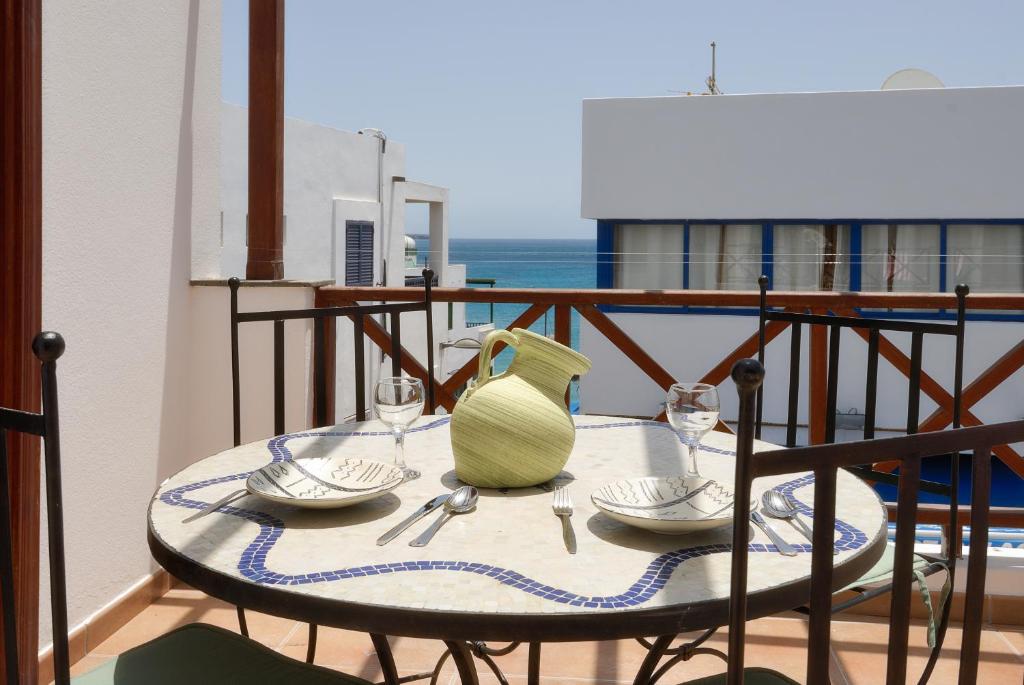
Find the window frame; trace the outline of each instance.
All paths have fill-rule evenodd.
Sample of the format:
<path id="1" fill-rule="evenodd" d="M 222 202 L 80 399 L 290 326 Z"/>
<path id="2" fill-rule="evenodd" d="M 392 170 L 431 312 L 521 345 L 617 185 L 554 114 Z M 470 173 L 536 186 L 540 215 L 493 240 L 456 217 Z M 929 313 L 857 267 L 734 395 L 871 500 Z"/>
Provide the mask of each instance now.
<path id="1" fill-rule="evenodd" d="M 659 224 L 682 225 L 684 233 L 683 279 L 684 289 L 690 289 L 690 226 L 723 224 L 762 225 L 762 274 L 769 276 L 769 290 L 774 289 L 774 229 L 790 225 L 848 225 L 850 230 L 849 247 L 849 292 L 863 292 L 863 227 L 893 223 L 907 225 L 938 225 L 940 249 L 939 260 L 939 293 L 951 292 L 953 284 L 948 283 L 948 227 L 956 225 L 1017 225 L 1024 231 L 1024 218 L 1002 219 L 939 219 L 935 218 L 891 219 L 838 218 L 820 219 L 706 219 L 696 220 L 674 219 L 641 220 L 637 219 L 602 219 L 597 221 L 597 288 L 612 289 L 618 287 L 614 284 L 616 265 L 615 244 L 617 228 L 623 224 Z M 610 312 L 676 313 L 696 313 L 734 315 L 740 314 L 757 315 L 757 309 L 714 307 L 619 306 L 615 305 L 601 305 L 600 310 Z M 923 319 L 951 319 L 954 314 L 945 310 L 879 312 L 872 309 L 872 315 L 890 318 Z M 1024 321 L 1024 314 L 1004 314 L 993 312 L 968 312 L 968 319 L 986 321 Z M 752 291 L 757 284 L 751 284 Z"/>
<path id="2" fill-rule="evenodd" d="M 362 287 L 374 285 L 375 243 L 375 222 L 366 220 L 345 220 L 345 258 L 345 286 Z M 369 236 L 368 240 L 370 249 L 367 259 L 369 263 L 369 276 L 367 281 L 359 277 L 366 267 L 362 262 L 364 255 L 360 254 L 355 266 L 356 276 L 354 280 L 350 280 L 350 259 L 351 255 L 349 250 L 350 238 L 350 232 L 359 229 L 360 233 L 357 239 L 359 245 L 358 249 L 362 252 L 365 233 L 362 232 L 369 228 Z"/>

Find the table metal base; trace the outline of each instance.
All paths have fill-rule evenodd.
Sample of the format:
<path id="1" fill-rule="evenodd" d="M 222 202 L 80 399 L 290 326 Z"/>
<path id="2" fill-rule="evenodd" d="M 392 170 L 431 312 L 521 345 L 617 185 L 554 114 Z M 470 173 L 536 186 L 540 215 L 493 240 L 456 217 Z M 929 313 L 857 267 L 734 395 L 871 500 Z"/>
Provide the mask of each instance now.
<path id="1" fill-rule="evenodd" d="M 514 642 L 500 648 L 493 648 L 481 641 L 445 640 L 446 648 L 431 671 L 399 677 L 393 654 L 386 636 L 375 634 L 370 636 L 380 661 L 384 680 L 377 685 L 400 685 L 411 682 L 429 679 L 429 685 L 435 685 L 446 662 L 451 657 L 459 673 L 462 685 L 479 685 L 475 658 L 484 662 L 501 685 L 508 685 L 508 679 L 494 659 L 511 653 L 524 643 Z M 672 647 L 678 635 L 663 636 L 651 641 L 644 638 L 635 638 L 648 652 L 634 680 L 634 685 L 654 685 L 677 664 L 702 654 L 714 655 L 727 662 L 727 655 L 719 649 L 700 646 L 717 632 L 717 627 L 704 632 L 692 641 Z M 529 646 L 527 685 L 538 685 L 540 676 L 541 643 L 531 642 Z"/>

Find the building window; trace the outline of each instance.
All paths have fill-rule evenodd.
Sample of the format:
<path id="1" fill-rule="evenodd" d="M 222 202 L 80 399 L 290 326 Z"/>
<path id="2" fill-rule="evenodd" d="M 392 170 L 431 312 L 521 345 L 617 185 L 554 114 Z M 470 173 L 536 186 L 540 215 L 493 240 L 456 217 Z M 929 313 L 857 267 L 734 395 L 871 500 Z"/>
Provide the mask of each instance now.
<path id="1" fill-rule="evenodd" d="M 598 223 L 598 286 L 641 289 L 754 290 L 762 272 L 770 276 L 773 289 L 800 291 L 936 292 L 952 291 L 958 283 L 966 283 L 974 293 L 1024 292 L 1024 224 L 999 221 L 912 223 L 853 222 L 848 224 L 800 224 L 781 222 L 742 224 L 679 221 L 674 223 Z"/>
<path id="2" fill-rule="evenodd" d="M 941 235 L 939 224 L 865 224 L 862 228 L 862 290 L 867 291 L 900 292 L 937 292 L 941 290 L 940 273 Z"/>
<path id="3" fill-rule="evenodd" d="M 749 290 L 756 287 L 762 268 L 762 226 L 745 224 L 691 224 L 689 236 L 689 285 L 690 289 L 715 290 Z"/>
<path id="4" fill-rule="evenodd" d="M 1024 292 L 1024 265 L 1021 260 L 1024 255 L 1024 226 L 999 224 L 982 225 L 952 224 L 947 226 L 946 288 L 951 291 L 960 283 L 967 283 L 973 292 Z"/>
<path id="5" fill-rule="evenodd" d="M 615 227 L 615 264 L 614 287 L 625 289 L 682 289 L 684 269 L 684 230 L 681 224 L 622 224 Z"/>
<path id="6" fill-rule="evenodd" d="M 345 284 L 349 286 L 373 286 L 374 248 L 374 226 L 372 222 L 356 221 L 346 221 L 345 252 Z"/>
<path id="7" fill-rule="evenodd" d="M 804 291 L 844 291 L 849 289 L 850 277 L 850 229 L 849 225 L 827 224 L 805 225 L 785 225 L 775 224 L 773 231 L 773 288 L 777 290 Z"/>

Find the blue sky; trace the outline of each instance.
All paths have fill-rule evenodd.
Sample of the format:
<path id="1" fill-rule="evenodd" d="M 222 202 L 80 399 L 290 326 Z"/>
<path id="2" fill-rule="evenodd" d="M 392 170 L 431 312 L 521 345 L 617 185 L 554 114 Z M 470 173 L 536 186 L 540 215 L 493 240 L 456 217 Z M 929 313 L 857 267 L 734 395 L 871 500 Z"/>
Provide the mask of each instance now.
<path id="1" fill-rule="evenodd" d="M 454 237 L 593 237 L 593 222 L 580 219 L 580 100 L 591 97 L 666 95 L 673 90 L 701 91 L 710 66 L 708 42 L 718 42 L 718 83 L 724 93 L 877 89 L 888 74 L 908 66 L 926 68 L 951 86 L 1024 84 L 1024 2 L 773 2 L 533 1 L 346 2 L 339 0 L 288 0 L 286 19 L 286 115 L 350 130 L 375 126 L 407 146 L 407 177 L 446 186 L 452 190 L 451 230 Z M 247 99 L 247 0 L 223 0 L 223 99 L 243 105 Z M 425 217 L 413 214 L 410 229 L 415 230 Z"/>

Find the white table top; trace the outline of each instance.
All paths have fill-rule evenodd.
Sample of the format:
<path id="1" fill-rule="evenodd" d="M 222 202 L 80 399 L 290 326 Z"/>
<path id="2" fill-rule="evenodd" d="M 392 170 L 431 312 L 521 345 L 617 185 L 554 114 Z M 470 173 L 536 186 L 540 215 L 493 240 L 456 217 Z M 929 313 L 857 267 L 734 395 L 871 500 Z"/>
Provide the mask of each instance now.
<path id="1" fill-rule="evenodd" d="M 590 501 L 590 492 L 620 477 L 681 474 L 685 448 L 666 423 L 578 415 L 576 444 L 565 470 L 554 482 L 568 487 L 576 507 L 572 518 L 580 549 L 575 556 L 565 552 L 559 520 L 551 513 L 551 485 L 510 491 L 482 490 L 477 511 L 452 519 L 425 548 L 407 545 L 436 514 L 421 521 L 386 546 L 375 545 L 377 538 L 428 500 L 459 486 L 454 476 L 447 417 L 423 416 L 406 435 L 406 461 L 424 474 L 373 501 L 338 510 L 304 510 L 248 496 L 188 525 L 181 520 L 240 487 L 251 471 L 271 461 L 336 453 L 391 462 L 393 438 L 376 420 L 280 436 L 231 449 L 198 462 L 165 481 L 157 491 L 150 512 L 150 538 L 169 551 L 229 580 L 330 600 L 398 609 L 526 615 L 619 612 L 729 599 L 731 527 L 682 536 L 661 535 L 632 528 L 603 515 Z M 878 543 L 886 533 L 886 515 L 880 500 L 869 486 L 842 470 L 837 483 L 837 568 L 867 554 L 877 556 Z M 811 548 L 790 524 L 776 520 L 775 528 L 801 552 L 795 557 L 782 557 L 756 527 L 752 541 L 748 593 L 765 592 L 810 576 Z M 699 462 L 702 475 L 730 484 L 734 478 L 733 435 L 712 432 L 705 437 Z M 813 475 L 755 479 L 754 496 L 774 485 L 791 494 L 806 512 L 813 501 Z M 755 450 L 777 449 L 766 443 L 757 443 Z"/>

